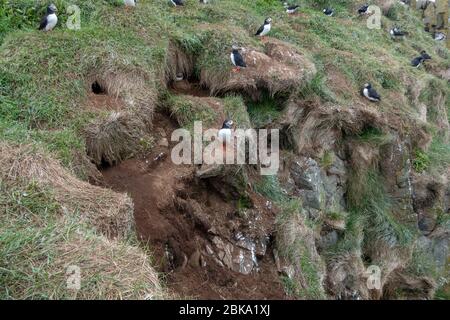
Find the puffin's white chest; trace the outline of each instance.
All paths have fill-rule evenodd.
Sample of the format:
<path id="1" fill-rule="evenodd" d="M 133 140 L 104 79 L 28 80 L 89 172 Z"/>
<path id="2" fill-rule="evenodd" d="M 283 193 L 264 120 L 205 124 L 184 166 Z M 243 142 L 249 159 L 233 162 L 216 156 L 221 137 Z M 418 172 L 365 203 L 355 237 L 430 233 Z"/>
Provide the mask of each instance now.
<path id="1" fill-rule="evenodd" d="M 377 101 L 379 100 L 375 98 L 370 95 L 369 89 L 365 88 L 363 90 L 363 95 L 368 99 L 372 101 Z"/>
<path id="2" fill-rule="evenodd" d="M 54 13 L 47 16 L 47 23 L 45 29 L 45 31 L 49 31 L 53 29 L 56 25 L 58 21 L 56 14 L 55 15 Z"/>
<path id="3" fill-rule="evenodd" d="M 265 23 L 264 28 L 260 35 L 263 36 L 267 35 L 270 32 L 271 28 L 271 24 L 266 24 Z"/>
<path id="4" fill-rule="evenodd" d="M 130 6 L 134 7 L 135 5 L 135 0 L 124 0 L 125 7 L 126 6 Z"/>
<path id="5" fill-rule="evenodd" d="M 369 95 L 369 90 L 366 88 L 363 89 L 363 94 L 367 99 L 371 99 L 371 97 Z"/>
<path id="6" fill-rule="evenodd" d="M 235 58 L 234 53 L 231 53 L 230 56 L 230 58 L 234 66 L 235 65 L 236 66 Z"/>
<path id="7" fill-rule="evenodd" d="M 220 129 L 218 133 L 218 138 L 219 138 L 221 142 L 229 142 L 231 139 L 232 134 L 232 130 L 231 129 L 223 128 L 224 129 Z"/>

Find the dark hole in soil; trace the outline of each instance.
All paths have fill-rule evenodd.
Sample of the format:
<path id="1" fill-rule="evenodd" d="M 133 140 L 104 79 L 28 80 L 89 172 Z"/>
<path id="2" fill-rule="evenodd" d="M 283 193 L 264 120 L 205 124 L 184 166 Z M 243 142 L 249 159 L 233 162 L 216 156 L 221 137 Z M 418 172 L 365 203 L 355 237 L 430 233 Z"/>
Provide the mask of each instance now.
<path id="1" fill-rule="evenodd" d="M 97 169 L 101 171 L 101 170 L 105 170 L 110 168 L 114 166 L 114 163 L 112 166 L 111 163 L 107 161 L 104 157 L 102 157 L 101 162 L 100 164 L 97 164 Z"/>
<path id="2" fill-rule="evenodd" d="M 99 81 L 94 81 L 91 86 L 92 92 L 97 95 L 106 94 L 106 89 L 97 82 Z"/>
<path id="3" fill-rule="evenodd" d="M 363 262 L 367 265 L 371 265 L 372 264 L 372 260 L 371 257 L 365 254 L 363 254 L 361 258 L 362 258 Z"/>

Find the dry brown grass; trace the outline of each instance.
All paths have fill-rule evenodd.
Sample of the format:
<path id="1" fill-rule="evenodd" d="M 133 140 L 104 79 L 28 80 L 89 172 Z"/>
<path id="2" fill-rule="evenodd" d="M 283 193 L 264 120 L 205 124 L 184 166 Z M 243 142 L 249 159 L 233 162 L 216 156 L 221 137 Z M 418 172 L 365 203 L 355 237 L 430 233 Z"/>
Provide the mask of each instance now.
<path id="1" fill-rule="evenodd" d="M 351 252 L 346 252 L 335 257 L 327 264 L 327 288 L 332 295 L 339 299 L 369 299 L 369 291 L 366 283 L 367 279 L 365 266 L 361 258 L 361 253 L 358 249 Z"/>
<path id="2" fill-rule="evenodd" d="M 126 70 L 117 70 L 111 67 L 103 67 L 105 68 L 89 76 L 87 82 L 90 87 L 92 83 L 96 82 L 101 86 L 107 96 L 113 100 L 120 100 L 122 105 L 118 111 L 114 111 L 105 117 L 99 116 L 84 128 L 84 132 L 86 143 L 87 154 L 97 165 L 101 165 L 102 161 L 111 165 L 119 162 L 134 155 L 142 149 L 150 141 L 149 132 L 152 122 L 154 109 L 158 98 L 158 94 L 156 89 L 154 80 L 149 78 L 148 74 L 137 70 L 128 71 Z"/>
<path id="3" fill-rule="evenodd" d="M 88 156 L 98 165 L 106 164 L 113 165 L 133 156 L 151 146 L 152 140 L 148 133 L 145 123 L 138 117 L 128 112 L 112 112 L 107 116 L 102 118 L 98 118 L 84 129 L 84 133 L 86 141 L 86 149 Z"/>
<path id="4" fill-rule="evenodd" d="M 75 265 L 81 269 L 81 290 L 71 292 L 71 299 L 162 299 L 166 297 L 160 284 L 157 274 L 151 265 L 147 254 L 137 247 L 105 238 L 95 236 L 76 235 L 59 244 L 56 253 L 56 260 L 52 266 L 55 271 L 51 281 L 65 283 L 67 278 L 64 272 L 68 266 Z"/>
<path id="5" fill-rule="evenodd" d="M 399 299 L 399 292 L 401 292 L 401 298 L 414 299 L 433 299 L 435 292 L 437 286 L 435 280 L 429 277 L 421 276 L 422 277 L 410 275 L 402 272 L 402 270 L 397 270 L 389 275 L 389 277 L 386 282 L 383 289 L 383 299 Z"/>
<path id="6" fill-rule="evenodd" d="M 382 297 L 384 288 L 386 283 L 390 278 L 392 274 L 398 270 L 404 269 L 411 258 L 412 252 L 412 247 L 400 247 L 396 246 L 394 247 L 390 246 L 384 241 L 379 241 L 372 243 L 368 246 L 366 254 L 370 256 L 372 260 L 372 264 L 376 265 L 380 267 L 382 271 L 381 278 L 381 286 L 380 290 L 371 290 L 370 293 L 372 299 L 379 299 Z"/>
<path id="7" fill-rule="evenodd" d="M 240 92 L 244 92 L 255 99 L 259 99 L 262 90 L 267 90 L 272 96 L 278 93 L 291 91 L 312 79 L 316 72 L 314 64 L 290 45 L 274 39 L 269 39 L 265 45 L 266 54 L 255 49 L 249 48 L 243 50 L 242 54 L 247 64 L 247 68 L 237 73 L 226 72 L 226 74 L 210 70 L 204 69 L 201 72 L 200 79 L 202 85 L 209 88 L 212 94 L 234 91 Z"/>
<path id="8" fill-rule="evenodd" d="M 107 237 L 126 238 L 130 233 L 134 225 L 132 200 L 125 194 L 117 193 L 111 190 L 95 186 L 76 178 L 56 161 L 32 146 L 12 146 L 5 143 L 0 143 L 0 177 L 8 183 L 13 184 L 28 183 L 33 180 L 42 187 L 53 190 L 55 198 L 67 212 L 77 212 L 83 220 Z"/>
<path id="9" fill-rule="evenodd" d="M 168 47 L 166 59 L 165 72 L 165 79 L 166 83 L 169 83 L 175 81 L 178 74 L 182 74 L 185 79 L 192 75 L 194 71 L 194 58 L 185 53 L 176 43 L 170 42 Z"/>
<path id="10" fill-rule="evenodd" d="M 112 67 L 104 67 L 104 69 L 97 71 L 88 77 L 87 82 L 90 91 L 90 86 L 93 82 L 97 81 L 100 86 L 104 89 L 106 94 L 113 98 L 121 98 L 125 103 L 126 109 L 142 119 L 149 127 L 151 124 L 153 113 L 158 97 L 155 80 L 150 78 L 147 73 L 137 70 L 133 70 L 129 71 L 125 70 L 117 70 Z"/>
<path id="11" fill-rule="evenodd" d="M 376 109 L 368 107 L 362 104 L 358 104 L 353 106 L 342 106 L 330 104 L 319 104 L 312 101 L 311 102 L 299 101 L 294 99 L 289 101 L 286 111 L 286 120 L 290 125 L 296 152 L 300 154 L 303 152 L 314 152 L 318 149 L 333 145 L 337 141 L 341 139 L 343 134 L 350 135 L 355 135 L 361 132 L 365 126 L 370 126 L 382 129 L 387 125 L 384 117 Z"/>
<path id="12" fill-rule="evenodd" d="M 325 296 L 324 292 L 325 266 L 323 261 L 316 249 L 314 231 L 307 226 L 301 213 L 295 211 L 288 214 L 285 211 L 278 221 L 276 242 L 280 257 L 286 260 L 293 268 L 297 294 L 301 297 L 308 299 L 323 299 Z"/>

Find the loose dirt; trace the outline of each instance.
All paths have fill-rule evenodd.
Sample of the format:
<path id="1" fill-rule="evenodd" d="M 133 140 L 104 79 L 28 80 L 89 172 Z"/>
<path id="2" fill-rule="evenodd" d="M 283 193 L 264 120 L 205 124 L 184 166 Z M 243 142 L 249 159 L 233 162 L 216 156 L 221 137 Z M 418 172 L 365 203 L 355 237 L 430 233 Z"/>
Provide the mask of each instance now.
<path id="1" fill-rule="evenodd" d="M 134 214 L 138 236 L 143 244 L 148 244 L 152 251 L 154 264 L 158 270 L 165 274 L 168 288 L 181 297 L 204 299 L 287 299 L 276 268 L 272 252 L 272 241 L 269 241 L 266 255 L 258 257 L 259 270 L 246 275 L 233 271 L 225 266 L 220 266 L 215 256 L 208 253 L 213 246 L 212 239 L 217 236 L 226 241 L 231 241 L 236 232 L 266 234 L 271 236 L 276 212 L 266 206 L 266 200 L 251 191 L 248 195 L 252 210 L 257 211 L 260 216 L 257 230 L 250 228 L 248 220 L 240 216 L 237 208 L 238 196 L 218 178 L 203 180 L 194 177 L 195 167 L 188 165 L 173 165 L 170 156 L 170 148 L 159 144 L 145 157 L 125 161 L 118 165 L 103 170 L 104 183 L 115 190 L 128 193 L 134 201 Z M 156 112 L 154 120 L 154 131 L 157 141 L 164 138 L 170 140 L 170 134 L 178 126 L 167 116 Z"/>

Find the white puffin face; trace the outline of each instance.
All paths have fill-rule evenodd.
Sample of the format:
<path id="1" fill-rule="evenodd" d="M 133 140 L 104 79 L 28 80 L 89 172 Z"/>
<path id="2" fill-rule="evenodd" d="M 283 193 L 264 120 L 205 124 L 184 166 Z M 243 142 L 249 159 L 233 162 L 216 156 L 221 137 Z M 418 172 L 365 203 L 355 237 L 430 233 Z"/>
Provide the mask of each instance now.
<path id="1" fill-rule="evenodd" d="M 369 88 L 371 86 L 370 83 L 366 83 L 364 86 L 364 88 Z"/>
<path id="2" fill-rule="evenodd" d="M 55 12 L 57 12 L 57 8 L 55 4 L 51 3 L 53 4 L 50 4 L 48 8 L 49 10 L 50 11 L 54 13 Z"/>
<path id="3" fill-rule="evenodd" d="M 231 128 L 233 126 L 234 122 L 231 120 L 227 120 L 225 123 L 227 127 Z"/>

